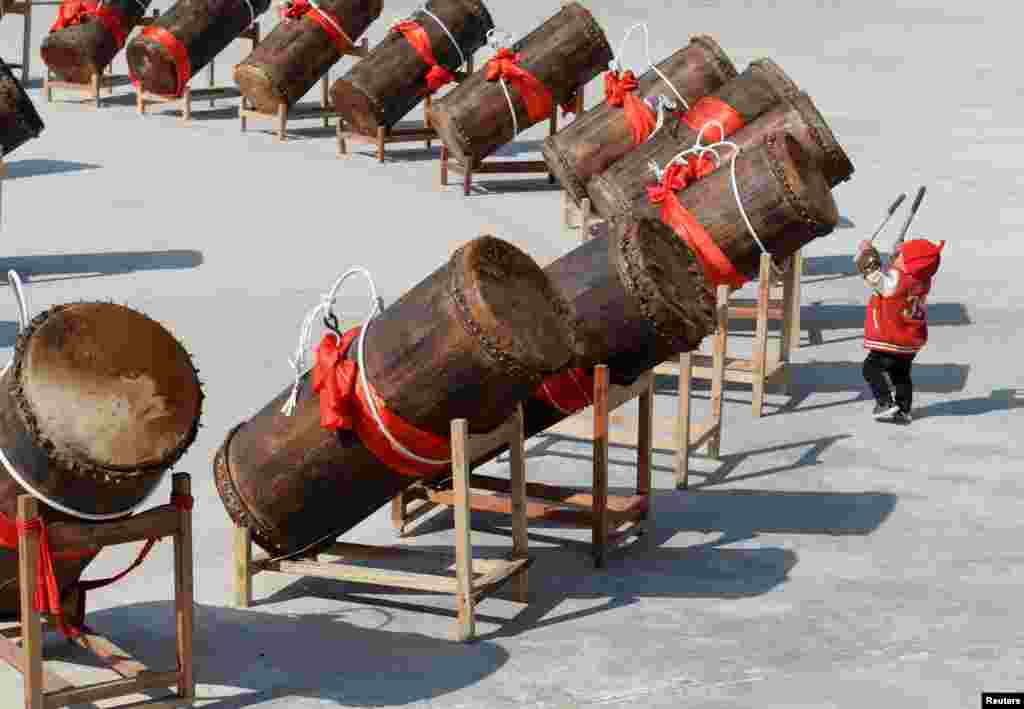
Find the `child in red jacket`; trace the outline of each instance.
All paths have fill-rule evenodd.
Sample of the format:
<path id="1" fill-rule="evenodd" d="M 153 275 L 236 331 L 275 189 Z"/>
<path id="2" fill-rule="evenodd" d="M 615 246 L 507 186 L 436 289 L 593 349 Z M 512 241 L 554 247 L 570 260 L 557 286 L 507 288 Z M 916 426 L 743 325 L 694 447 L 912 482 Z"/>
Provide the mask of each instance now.
<path id="1" fill-rule="evenodd" d="M 911 421 L 912 386 L 911 367 L 915 354 L 927 343 L 927 300 L 932 278 L 940 265 L 940 254 L 945 242 L 933 243 L 922 238 L 902 242 L 888 269 L 883 270 L 879 254 L 868 241 L 861 242 L 854 263 L 874 292 L 867 307 L 864 346 L 869 352 L 863 366 L 863 374 L 876 400 L 873 416 L 880 420 L 890 417 L 897 422 L 907 423 Z M 892 383 L 892 391 L 886 380 L 887 374 Z"/>

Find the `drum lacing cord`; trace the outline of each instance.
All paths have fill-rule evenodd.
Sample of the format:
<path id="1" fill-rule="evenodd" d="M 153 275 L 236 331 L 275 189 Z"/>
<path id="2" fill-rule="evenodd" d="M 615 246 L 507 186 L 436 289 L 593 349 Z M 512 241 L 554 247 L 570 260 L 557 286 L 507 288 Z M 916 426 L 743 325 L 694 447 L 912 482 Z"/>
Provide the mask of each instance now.
<path id="1" fill-rule="evenodd" d="M 392 28 L 404 21 L 411 21 L 416 11 L 422 12 L 432 18 L 438 25 L 450 40 L 457 52 L 461 62 L 457 70 L 460 70 L 468 65 L 467 59 L 453 34 L 445 24 L 433 13 L 427 9 L 426 3 L 413 10 L 408 15 L 394 18 L 388 27 Z"/>
<path id="2" fill-rule="evenodd" d="M 617 73 L 622 69 L 622 58 L 625 52 L 625 46 L 631 35 L 636 29 L 642 29 L 644 34 L 644 41 L 645 55 L 648 67 L 672 90 L 685 112 L 690 109 L 690 105 L 666 75 L 657 68 L 651 59 L 649 26 L 644 22 L 635 24 L 628 28 L 619 47 L 619 51 L 614 55 L 609 65 L 610 70 Z M 645 100 L 645 101 L 657 115 L 657 123 L 648 140 L 662 128 L 666 111 L 678 111 L 679 105 L 671 98 L 662 94 Z"/>
<path id="3" fill-rule="evenodd" d="M 771 268 L 779 275 L 783 275 L 786 271 L 776 266 L 770 254 L 758 236 L 745 210 L 738 187 L 735 163 L 741 149 L 738 145 L 725 139 L 725 133 L 724 128 L 718 120 L 711 120 L 704 124 L 700 130 L 693 146 L 680 151 L 661 168 L 652 160 L 649 165 L 659 182 L 664 178 L 664 174 L 671 165 L 678 162 L 683 163 L 688 156 L 696 155 L 698 160 L 703 159 L 709 152 L 714 158 L 717 166 L 721 167 L 722 159 L 718 149 L 728 147 L 732 149 L 729 162 L 732 191 L 745 225 L 751 236 L 757 244 L 763 254 L 768 255 Z M 717 127 L 721 136 L 718 142 L 703 145 L 705 131 L 713 127 Z"/>
<path id="4" fill-rule="evenodd" d="M 340 342 L 341 338 L 338 329 L 338 319 L 333 309 L 339 288 L 347 279 L 355 275 L 365 276 L 369 286 L 373 303 L 362 324 L 359 334 L 356 353 L 359 381 L 366 395 L 365 399 L 371 414 L 378 428 L 395 450 L 407 458 L 422 464 L 439 466 L 449 463 L 451 459 L 433 459 L 422 457 L 409 450 L 394 437 L 382 421 L 367 376 L 365 362 L 365 340 L 372 321 L 382 313 L 384 308 L 383 301 L 378 295 L 374 281 L 369 271 L 362 267 L 353 267 L 338 278 L 331 289 L 306 316 L 303 322 L 299 341 L 293 358 L 289 359 L 295 375 L 292 391 L 280 412 L 291 417 L 296 406 L 302 378 L 312 369 L 307 359 L 313 327 L 318 318 L 323 318 L 324 325 L 332 330 L 332 334 Z"/>

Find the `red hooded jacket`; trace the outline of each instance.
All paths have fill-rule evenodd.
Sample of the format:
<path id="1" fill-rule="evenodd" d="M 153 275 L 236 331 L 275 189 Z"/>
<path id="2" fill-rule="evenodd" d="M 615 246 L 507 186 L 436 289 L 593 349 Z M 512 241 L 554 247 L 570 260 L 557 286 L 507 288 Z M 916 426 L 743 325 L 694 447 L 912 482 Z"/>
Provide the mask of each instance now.
<path id="1" fill-rule="evenodd" d="M 940 265 L 940 254 L 945 242 L 936 245 L 921 238 L 902 243 L 897 253 L 904 258 L 901 268 L 892 267 L 885 271 L 875 270 L 865 274 L 865 279 L 875 292 L 868 303 L 865 325 L 864 349 L 903 354 L 916 354 L 928 341 L 927 317 L 927 300 L 932 278 Z"/>

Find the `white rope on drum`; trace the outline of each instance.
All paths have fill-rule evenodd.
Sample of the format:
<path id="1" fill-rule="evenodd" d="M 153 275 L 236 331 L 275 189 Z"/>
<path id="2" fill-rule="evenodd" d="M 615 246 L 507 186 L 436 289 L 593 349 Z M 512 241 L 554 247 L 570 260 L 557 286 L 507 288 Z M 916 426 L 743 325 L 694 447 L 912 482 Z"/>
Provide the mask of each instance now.
<path id="1" fill-rule="evenodd" d="M 0 446 L 0 462 L 8 474 L 28 493 L 46 505 L 71 516 L 89 521 L 109 521 L 123 518 L 133 513 L 136 508 L 141 505 L 153 494 L 156 486 L 141 500 L 126 511 L 106 514 L 96 514 L 84 513 L 73 509 L 51 498 L 37 489 L 20 474 L 7 456 L 2 446 Z M 19 333 L 26 328 L 29 322 L 27 300 L 20 277 L 15 270 L 9 270 L 7 275 L 9 283 L 13 289 L 18 309 L 18 317 Z M 0 371 L 0 379 L 7 374 L 13 363 L 13 358 Z"/>
<path id="2" fill-rule="evenodd" d="M 420 456 L 409 450 L 397 440 L 393 436 L 382 421 L 368 381 L 365 364 L 365 342 L 367 333 L 373 320 L 384 311 L 383 301 L 378 295 L 374 281 L 369 271 L 362 267 L 352 267 L 336 280 L 332 288 L 304 318 L 294 358 L 289 359 L 295 375 L 292 392 L 280 412 L 291 417 L 297 404 L 298 393 L 301 387 L 301 380 L 313 367 L 308 365 L 307 354 L 314 325 L 318 318 L 334 315 L 333 308 L 340 287 L 350 276 L 361 275 L 365 277 L 369 285 L 373 306 L 363 321 L 358 337 L 356 357 L 359 377 L 371 415 L 379 429 L 394 449 L 406 458 L 422 464 L 437 466 L 449 464 L 450 459 L 431 459 Z M 337 333 L 332 333 L 339 339 Z"/>
<path id="3" fill-rule="evenodd" d="M 690 105 L 671 81 L 653 62 L 651 57 L 649 28 L 646 22 L 640 22 L 629 27 L 625 33 L 618 52 L 613 58 L 609 66 L 613 72 L 618 73 L 622 68 L 622 58 L 625 52 L 625 46 L 633 32 L 638 29 L 642 29 L 644 34 L 644 42 L 645 56 L 649 70 L 653 71 L 672 91 L 684 109 L 689 111 Z M 679 105 L 667 96 L 659 95 L 653 101 L 649 100 L 645 101 L 657 114 L 657 123 L 648 140 L 660 130 L 664 124 L 665 110 L 675 110 Z"/>
<path id="4" fill-rule="evenodd" d="M 664 168 L 659 168 L 653 161 L 649 164 L 659 182 L 663 180 L 665 173 L 671 165 L 691 155 L 696 154 L 699 161 L 709 152 L 714 157 L 717 167 L 721 167 L 722 159 L 718 151 L 719 147 L 729 147 L 733 151 L 729 159 L 731 183 L 734 197 L 746 227 L 763 254 L 771 255 L 758 236 L 744 208 L 738 187 L 735 163 L 741 149 L 738 145 L 730 141 L 725 140 L 724 128 L 718 120 L 710 120 L 701 127 L 694 145 L 678 153 L 665 164 Z M 703 145 L 704 135 L 707 128 L 717 127 L 720 134 L 720 141 L 707 145 Z"/>
<path id="5" fill-rule="evenodd" d="M 510 34 L 496 28 L 493 28 L 486 33 L 486 41 L 488 45 L 497 52 L 506 47 L 510 48 L 513 42 Z M 513 121 L 513 138 L 519 134 L 519 129 L 515 106 L 510 94 L 507 83 L 503 77 L 499 77 L 499 81 L 507 101 Z"/>
<path id="6" fill-rule="evenodd" d="M 453 34 L 440 18 L 439 18 L 427 8 L 426 2 L 405 16 L 395 17 L 388 28 L 393 28 L 400 23 L 404 21 L 412 20 L 415 12 L 420 11 L 432 18 L 450 40 L 458 53 L 461 63 L 457 69 L 461 69 L 468 64 L 467 59 Z"/>

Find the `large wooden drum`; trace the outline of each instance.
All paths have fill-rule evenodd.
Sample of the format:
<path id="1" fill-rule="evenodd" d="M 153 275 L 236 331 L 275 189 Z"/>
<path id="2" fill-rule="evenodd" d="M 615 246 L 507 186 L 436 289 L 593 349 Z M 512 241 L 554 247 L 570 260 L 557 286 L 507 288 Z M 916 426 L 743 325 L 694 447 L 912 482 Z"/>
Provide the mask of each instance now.
<path id="1" fill-rule="evenodd" d="M 128 44 L 127 59 L 132 77 L 147 93 L 169 96 L 181 96 L 190 79 L 255 22 L 258 17 L 269 8 L 270 0 L 180 0 Z"/>
<path id="2" fill-rule="evenodd" d="M 196 438 L 203 397 L 197 373 L 187 352 L 162 325 L 131 309 L 110 303 L 83 302 L 57 306 L 36 316 L 18 336 L 13 360 L 0 377 L 0 447 L 6 460 L 0 466 L 0 514 L 15 520 L 17 496 L 29 492 L 41 500 L 41 514 L 47 522 L 73 519 L 98 522 L 127 516 L 148 497 Z M 0 548 L 0 615 L 14 614 L 17 610 L 17 550 Z M 56 562 L 56 575 L 63 591 L 71 588 L 92 556 Z"/>
<path id="3" fill-rule="evenodd" d="M 38 136 L 44 128 L 44 124 L 29 96 L 6 64 L 0 59 L 0 157 L 5 156 L 29 140 Z"/>
<path id="4" fill-rule="evenodd" d="M 479 0 L 429 0 L 423 8 L 414 12 L 409 19 L 408 36 L 396 27 L 345 75 L 335 82 L 331 90 L 333 105 L 345 121 L 359 132 L 375 135 L 379 128 L 390 129 L 437 89 L 458 75 L 463 62 L 485 45 L 487 33 L 495 27 L 486 5 Z M 413 41 L 423 43 L 422 47 L 414 46 Z"/>
<path id="5" fill-rule="evenodd" d="M 387 427 L 410 452 L 433 464 L 419 463 L 381 439 L 381 427 L 367 415 L 352 413 L 355 431 L 323 426 L 324 387 L 318 395 L 312 387 L 330 372 L 356 367 L 357 338 L 342 350 L 342 358 L 326 372 L 319 368 L 303 379 L 295 409 L 290 417 L 281 411 L 291 392 L 283 391 L 255 415 L 230 432 L 216 456 L 214 468 L 218 491 L 232 520 L 250 528 L 257 543 L 272 553 L 287 553 L 329 542 L 367 517 L 414 481 L 449 473 L 447 438 L 452 418 L 468 418 L 471 431 L 484 432 L 502 424 L 546 376 L 566 366 L 572 353 L 567 305 L 535 262 L 509 243 L 485 235 L 458 249 L 447 264 L 426 278 L 372 321 L 365 342 L 365 371 L 373 396 L 359 382 L 353 394 L 372 399 L 391 414 Z M 333 347 L 333 336 L 322 341 L 318 357 L 324 356 L 324 341 Z"/>
<path id="6" fill-rule="evenodd" d="M 618 76 L 610 72 L 606 79 L 606 100 L 578 117 L 556 134 L 545 139 L 542 150 L 545 162 L 569 195 L 578 204 L 585 196 L 587 182 L 647 139 L 654 127 L 656 116 L 653 108 L 648 105 L 638 104 L 663 96 L 676 102 L 681 110 L 717 89 L 737 75 L 735 67 L 722 49 L 710 36 L 696 36 L 688 44 L 636 79 L 627 71 Z M 632 125 L 632 120 L 640 122 L 643 130 L 638 136 Z M 631 119 L 633 111 L 641 114 L 635 119 Z"/>
<path id="7" fill-rule="evenodd" d="M 546 119 L 560 106 L 568 105 L 579 89 L 599 74 L 612 59 L 612 52 L 604 32 L 588 10 L 578 3 L 569 3 L 552 17 L 509 48 L 504 48 L 484 66 L 431 106 L 427 117 L 453 157 L 465 165 L 474 166 L 526 129 Z"/>
<path id="8" fill-rule="evenodd" d="M 57 76 L 66 81 L 88 83 L 93 75 L 100 75 L 124 46 L 128 36 L 146 12 L 151 0 L 110 0 L 81 2 L 77 0 L 65 0 L 59 10 L 57 20 L 41 44 L 41 54 L 44 62 Z"/>
<path id="9" fill-rule="evenodd" d="M 291 106 L 301 99 L 340 58 L 381 14 L 381 0 L 320 0 L 315 7 L 306 0 L 297 0 L 285 6 L 283 19 L 234 70 L 234 78 L 242 93 L 256 109 L 265 113 L 276 113 L 281 103 Z"/>

